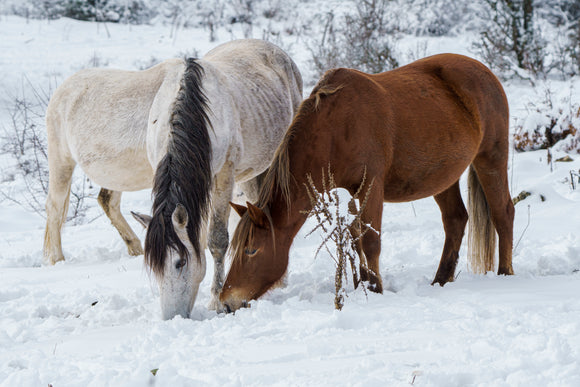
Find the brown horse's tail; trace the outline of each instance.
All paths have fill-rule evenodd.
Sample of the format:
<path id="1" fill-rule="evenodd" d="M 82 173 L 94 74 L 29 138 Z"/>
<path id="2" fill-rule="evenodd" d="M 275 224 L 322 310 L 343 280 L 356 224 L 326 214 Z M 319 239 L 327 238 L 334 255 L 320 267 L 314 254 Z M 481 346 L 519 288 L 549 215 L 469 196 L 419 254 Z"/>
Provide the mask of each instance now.
<path id="1" fill-rule="evenodd" d="M 468 242 L 468 258 L 471 269 L 474 273 L 485 273 L 488 271 L 494 271 L 494 261 L 496 242 L 496 231 L 491 219 L 490 209 L 478 177 L 473 167 L 474 166 L 470 166 L 468 178 L 468 189 L 469 193 L 468 210 L 469 219 Z"/>

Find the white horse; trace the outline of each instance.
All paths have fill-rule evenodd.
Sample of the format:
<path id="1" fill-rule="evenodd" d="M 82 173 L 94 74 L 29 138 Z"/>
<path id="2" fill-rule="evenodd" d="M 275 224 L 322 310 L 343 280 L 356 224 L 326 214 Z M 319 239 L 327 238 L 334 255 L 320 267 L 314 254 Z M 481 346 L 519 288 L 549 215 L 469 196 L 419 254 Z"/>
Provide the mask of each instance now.
<path id="1" fill-rule="evenodd" d="M 228 245 L 227 220 L 235 181 L 251 197 L 256 195 L 259 176 L 268 166 L 302 98 L 302 79 L 294 62 L 277 46 L 261 40 L 237 40 L 218 46 L 201 59 L 171 59 L 146 70 L 137 72 L 103 69 L 82 70 L 69 78 L 54 92 L 46 113 L 48 137 L 49 191 L 46 204 L 47 218 L 44 245 L 45 260 L 51 264 L 64 259 L 61 244 L 61 227 L 66 218 L 73 170 L 78 163 L 88 177 L 102 188 L 98 197 L 99 203 L 126 243 L 131 256 L 143 254 L 140 241 L 120 213 L 121 191 L 135 191 L 153 186 L 152 216 L 133 214 L 147 229 L 145 244 L 145 263 L 154 273 L 160 288 L 162 316 L 165 320 L 178 315 L 188 317 L 195 301 L 199 285 L 205 274 L 205 250 L 207 243 L 216 263 L 209 308 L 221 309 L 218 298 L 224 279 L 223 259 Z M 209 221 L 209 242 L 206 237 Z"/>

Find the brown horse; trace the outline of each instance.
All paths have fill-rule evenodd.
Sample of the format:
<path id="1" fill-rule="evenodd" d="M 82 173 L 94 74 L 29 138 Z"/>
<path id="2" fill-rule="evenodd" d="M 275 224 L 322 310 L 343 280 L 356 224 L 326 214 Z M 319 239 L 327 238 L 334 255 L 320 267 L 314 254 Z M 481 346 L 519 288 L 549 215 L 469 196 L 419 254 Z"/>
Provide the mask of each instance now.
<path id="1" fill-rule="evenodd" d="M 507 177 L 509 113 L 506 96 L 500 83 L 490 70 L 478 61 L 460 55 L 444 54 L 426 58 L 389 72 L 373 75 L 350 69 L 336 69 L 328 71 L 301 105 L 267 173 L 256 205 L 233 206 L 242 217 L 236 229 L 231 246 L 232 263 L 220 297 L 227 309 L 233 311 L 264 294 L 280 280 L 287 270 L 289 249 L 295 236 L 305 221 L 311 206 L 305 184 L 308 173 L 320 188 L 324 170 L 330 167 L 337 185 L 355 193 L 362 181 L 366 170 L 368 176 L 361 197 L 370 189 L 361 220 L 378 232 L 367 231 L 360 240 L 357 249 L 361 258 L 361 279 L 367 281 L 371 290 L 382 293 L 382 282 L 379 269 L 380 235 L 383 202 L 404 202 L 433 196 L 441 210 L 445 236 L 445 242 L 439 266 L 433 282 L 442 285 L 453 280 L 460 247 L 468 217 L 460 193 L 459 178 L 469 166 L 470 262 L 475 273 L 494 270 L 496 230 L 499 237 L 499 274 L 512 275 L 512 249 L 514 208 L 509 194 Z"/>

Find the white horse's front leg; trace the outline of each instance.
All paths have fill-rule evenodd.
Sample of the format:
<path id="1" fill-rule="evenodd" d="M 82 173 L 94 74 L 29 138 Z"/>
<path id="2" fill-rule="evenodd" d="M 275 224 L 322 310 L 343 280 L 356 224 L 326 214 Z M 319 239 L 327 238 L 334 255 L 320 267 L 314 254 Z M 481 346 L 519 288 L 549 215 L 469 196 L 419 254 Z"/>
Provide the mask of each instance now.
<path id="1" fill-rule="evenodd" d="M 219 312 L 223 311 L 223 306 L 219 300 L 219 296 L 224 282 L 224 259 L 229 241 L 228 230 L 227 228 L 230 211 L 230 207 L 229 203 L 232 199 L 234 184 L 234 172 L 233 163 L 228 161 L 219 173 L 215 176 L 212 198 L 212 212 L 210 221 L 209 236 L 209 248 L 214 260 L 214 276 L 211 289 L 211 299 L 208 308 Z"/>

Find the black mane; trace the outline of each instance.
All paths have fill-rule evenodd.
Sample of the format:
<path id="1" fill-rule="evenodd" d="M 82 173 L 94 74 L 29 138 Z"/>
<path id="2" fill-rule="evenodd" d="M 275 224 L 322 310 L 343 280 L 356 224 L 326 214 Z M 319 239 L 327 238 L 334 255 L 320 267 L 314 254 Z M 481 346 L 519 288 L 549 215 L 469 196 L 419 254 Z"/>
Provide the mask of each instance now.
<path id="1" fill-rule="evenodd" d="M 158 276 L 163 274 L 167 248 L 177 249 L 182 259 L 190 259 L 188 251 L 176 234 L 172 225 L 172 214 L 178 204 L 185 206 L 189 219 L 187 230 L 188 236 L 199 258 L 201 252 L 200 241 L 202 223 L 208 213 L 210 201 L 210 192 L 212 183 L 211 160 L 212 151 L 208 128 L 210 124 L 208 116 L 208 101 L 202 90 L 203 67 L 190 57 L 185 63 L 186 67 L 170 120 L 170 133 L 166 154 L 159 163 L 155 173 L 152 194 L 154 199 L 152 220 L 149 224 L 145 240 L 145 262 Z"/>

